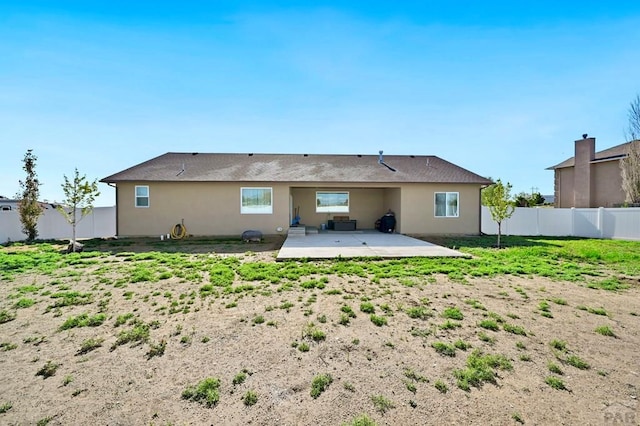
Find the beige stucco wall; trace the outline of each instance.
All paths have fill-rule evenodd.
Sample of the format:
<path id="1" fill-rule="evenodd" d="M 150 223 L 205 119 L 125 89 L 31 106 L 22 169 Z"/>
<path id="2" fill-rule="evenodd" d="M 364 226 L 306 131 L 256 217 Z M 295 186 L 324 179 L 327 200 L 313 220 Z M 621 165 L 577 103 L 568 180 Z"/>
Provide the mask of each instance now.
<path id="1" fill-rule="evenodd" d="M 350 192 L 350 210 L 348 214 L 336 213 L 358 220 L 358 229 L 373 229 L 376 220 L 390 209 L 395 212 L 398 224 L 396 231 L 408 234 L 478 234 L 480 225 L 480 185 L 432 184 L 407 184 L 401 187 L 383 187 L 378 184 L 360 185 L 356 188 L 347 185 L 319 186 L 283 183 L 278 184 L 262 183 L 208 183 L 204 182 L 152 183 L 119 183 L 117 191 L 117 230 L 119 236 L 157 236 L 170 232 L 174 225 L 183 221 L 190 235 L 238 235 L 248 229 L 260 230 L 265 235 L 286 233 L 290 223 L 290 193 L 293 201 L 293 207 L 300 207 L 301 222 L 307 225 L 319 227 L 328 220 L 327 213 L 315 213 L 315 194 L 317 190 L 345 190 Z M 240 187 L 272 187 L 273 214 L 240 214 Z M 459 192 L 459 218 L 436 218 L 434 210 L 434 192 Z M 135 208 L 135 185 L 149 185 L 150 204 L 148 208 Z M 277 231 L 280 226 L 283 230 Z"/>
<path id="2" fill-rule="evenodd" d="M 559 208 L 568 208 L 574 206 L 574 189 L 573 185 L 574 181 L 574 172 L 572 167 L 570 168 L 555 169 L 556 179 L 556 195 L 555 193 L 556 201 L 555 206 Z"/>
<path id="3" fill-rule="evenodd" d="M 267 235 L 278 233 L 276 229 L 281 226 L 285 234 L 289 224 L 288 195 L 288 185 L 263 183 L 253 183 L 245 185 L 241 183 L 208 183 L 204 182 L 188 183 L 153 182 L 137 184 L 149 186 L 150 204 L 149 208 L 135 208 L 134 195 L 135 183 L 119 183 L 117 194 L 118 220 L 118 236 L 157 236 L 170 232 L 174 225 L 183 219 L 189 234 L 196 235 L 238 235 L 249 229 L 259 230 Z M 244 186 L 273 188 L 273 214 L 240 214 L 240 189 Z"/>
<path id="4" fill-rule="evenodd" d="M 592 176 L 594 180 L 594 194 L 591 207 L 613 207 L 614 204 L 619 204 L 623 203 L 625 199 L 625 195 L 622 189 L 622 181 L 619 161 L 607 161 L 593 164 Z"/>
<path id="5" fill-rule="evenodd" d="M 409 234 L 478 234 L 480 230 L 480 185 L 432 184 L 410 184 L 402 187 L 402 233 Z M 455 218 L 443 217 L 435 217 L 435 192 L 459 192 L 459 217 Z"/>
<path id="6" fill-rule="evenodd" d="M 556 201 L 555 206 L 559 208 L 584 207 L 611 207 L 615 204 L 624 203 L 625 197 L 622 187 L 619 161 L 605 161 L 590 164 L 591 192 L 589 205 L 579 204 L 575 198 L 575 182 L 580 177 L 576 175 L 573 167 L 555 169 Z M 582 187 L 588 187 L 585 183 Z"/>

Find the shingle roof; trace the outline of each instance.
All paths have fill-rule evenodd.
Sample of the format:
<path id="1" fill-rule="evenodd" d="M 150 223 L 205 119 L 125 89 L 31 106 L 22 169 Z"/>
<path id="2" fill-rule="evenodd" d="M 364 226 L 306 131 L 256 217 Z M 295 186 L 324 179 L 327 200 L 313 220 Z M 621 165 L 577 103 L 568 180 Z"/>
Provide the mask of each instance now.
<path id="1" fill-rule="evenodd" d="M 616 160 L 622 158 L 626 156 L 628 147 L 632 142 L 628 142 L 607 149 L 599 152 L 596 152 L 594 160 L 591 162 L 598 162 L 603 161 Z M 547 167 L 547 170 L 552 170 L 560 168 L 574 167 L 575 163 L 575 157 L 572 157 L 554 166 Z"/>
<path id="2" fill-rule="evenodd" d="M 256 154 L 172 153 L 167 153 L 102 179 L 101 182 L 110 183 L 140 181 L 203 182 L 229 182 L 233 181 L 252 182 L 367 183 L 469 183 L 487 185 L 493 183 L 485 178 L 435 156 L 404 156 L 384 155 L 384 162 L 397 171 L 394 172 L 380 163 L 377 155 Z"/>

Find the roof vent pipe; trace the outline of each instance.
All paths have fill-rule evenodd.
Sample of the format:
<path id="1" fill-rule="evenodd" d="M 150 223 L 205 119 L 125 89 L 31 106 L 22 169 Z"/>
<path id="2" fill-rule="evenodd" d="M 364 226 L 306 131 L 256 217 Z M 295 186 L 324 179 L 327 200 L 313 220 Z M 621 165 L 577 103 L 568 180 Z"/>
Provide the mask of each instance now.
<path id="1" fill-rule="evenodd" d="M 384 163 L 383 152 L 381 149 L 379 152 L 379 157 L 378 162 L 379 164 L 383 164 Z"/>

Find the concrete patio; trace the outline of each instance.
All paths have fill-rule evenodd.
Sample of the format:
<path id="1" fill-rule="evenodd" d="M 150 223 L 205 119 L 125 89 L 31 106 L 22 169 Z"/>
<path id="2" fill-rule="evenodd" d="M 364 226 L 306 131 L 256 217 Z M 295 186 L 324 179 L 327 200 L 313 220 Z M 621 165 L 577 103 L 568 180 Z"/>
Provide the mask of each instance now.
<path id="1" fill-rule="evenodd" d="M 303 258 L 318 259 L 365 257 L 397 258 L 412 257 L 469 257 L 469 255 L 447 248 L 400 234 L 387 234 L 372 230 L 364 231 L 321 231 L 317 233 L 308 233 L 301 235 L 289 235 L 280 249 L 277 257 L 278 261 Z"/>

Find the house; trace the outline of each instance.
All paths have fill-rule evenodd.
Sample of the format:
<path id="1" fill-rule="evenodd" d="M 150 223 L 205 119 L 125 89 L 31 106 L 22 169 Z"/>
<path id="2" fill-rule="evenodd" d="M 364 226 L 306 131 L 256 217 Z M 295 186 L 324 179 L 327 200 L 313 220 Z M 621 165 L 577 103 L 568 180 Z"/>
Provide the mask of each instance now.
<path id="1" fill-rule="evenodd" d="M 585 134 L 582 139 L 575 141 L 575 156 L 547 169 L 554 171 L 555 208 L 590 208 L 619 206 L 625 202 L 625 194 L 622 187 L 620 160 L 626 157 L 631 142 L 624 143 L 598 152 L 594 151 L 596 139 Z"/>
<path id="2" fill-rule="evenodd" d="M 116 188 L 117 236 L 159 236 L 170 232 L 176 224 L 183 223 L 190 235 L 239 235 L 246 230 L 260 230 L 264 235 L 285 233 L 293 223 L 320 228 L 337 218 L 352 221 L 358 229 L 373 229 L 377 220 L 391 209 L 396 215 L 396 231 L 408 234 L 480 234 L 480 190 L 491 181 L 435 156 L 412 156 L 352 155 L 170 153 L 157 157 L 100 180 Z"/>

